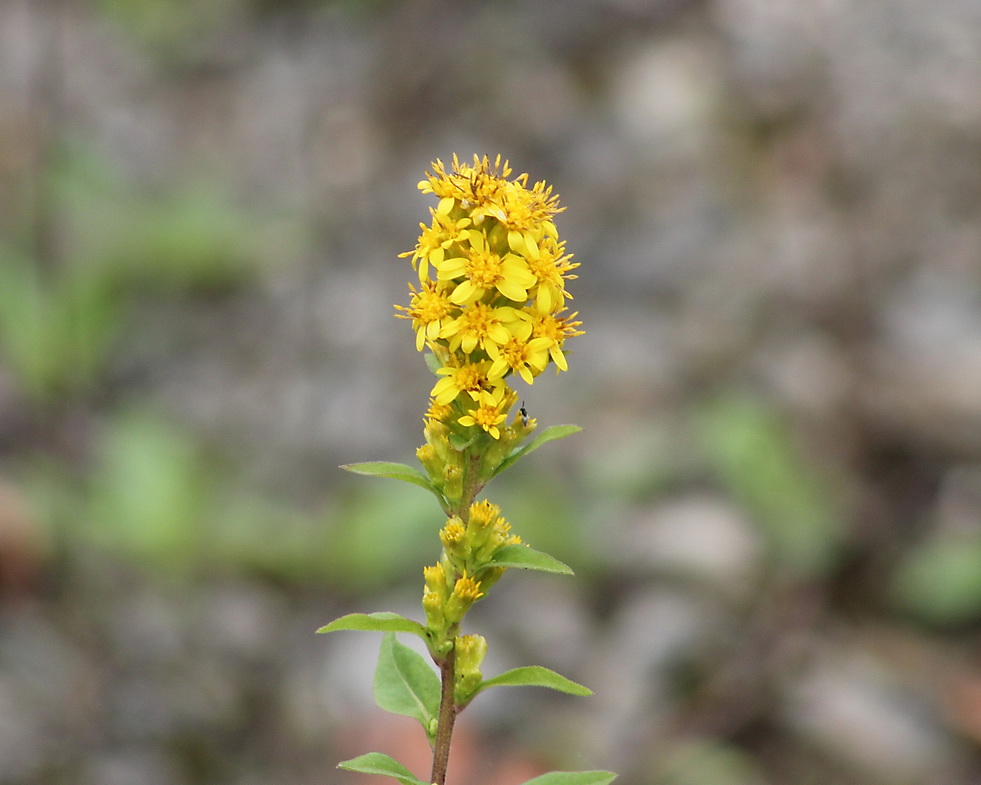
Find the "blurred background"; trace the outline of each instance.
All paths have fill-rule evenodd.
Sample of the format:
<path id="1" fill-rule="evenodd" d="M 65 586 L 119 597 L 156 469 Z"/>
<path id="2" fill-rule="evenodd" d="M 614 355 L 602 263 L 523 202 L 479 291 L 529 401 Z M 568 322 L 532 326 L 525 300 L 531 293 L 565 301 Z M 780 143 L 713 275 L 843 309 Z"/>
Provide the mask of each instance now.
<path id="1" fill-rule="evenodd" d="M 348 611 L 395 610 L 421 619 L 421 567 L 437 558 L 439 511 L 419 489 L 339 472 L 341 462 L 414 459 L 432 378 L 391 304 L 406 301 L 407 259 L 431 202 L 414 188 L 432 159 L 499 153 L 562 196 L 559 230 L 582 265 L 572 291 L 587 333 L 571 342 L 571 370 L 521 391 L 541 426 L 575 421 L 585 432 L 534 454 L 489 489 L 523 539 L 573 566 L 577 579 L 513 572 L 469 618 L 492 646 L 484 673 L 542 663 L 594 688 L 589 700 L 531 689 L 491 691 L 462 716 L 449 780 L 470 785 L 515 785 L 548 769 L 613 768 L 627 785 L 975 785 L 981 777 L 981 8 L 975 0 L 583 0 L 467 3 L 444 0 L 4 0 L 0 8 L 0 782 L 28 785 L 294 785 L 366 782 L 333 766 L 370 749 L 392 754 L 425 778 L 429 755 L 420 729 L 373 707 L 370 688 L 378 635 L 314 635 L 315 628 Z"/>

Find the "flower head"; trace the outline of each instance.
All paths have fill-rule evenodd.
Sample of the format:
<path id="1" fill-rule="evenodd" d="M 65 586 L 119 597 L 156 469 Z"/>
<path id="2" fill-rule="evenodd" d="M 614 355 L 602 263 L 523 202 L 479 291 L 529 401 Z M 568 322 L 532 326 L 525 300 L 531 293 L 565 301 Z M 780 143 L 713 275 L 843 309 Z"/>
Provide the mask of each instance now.
<path id="1" fill-rule="evenodd" d="M 410 285 L 410 305 L 397 307 L 400 317 L 412 320 L 418 350 L 431 349 L 440 362 L 439 380 L 431 393 L 438 405 L 456 407 L 457 422 L 467 427 L 478 427 L 495 437 L 504 413 L 496 388 L 514 373 L 530 384 L 551 362 L 559 371 L 569 368 L 564 348 L 565 339 L 582 333 L 571 317 L 561 317 L 570 295 L 566 288 L 578 264 L 571 261 L 552 219 L 561 209 L 551 187 L 540 181 L 530 186 L 527 173 L 514 177 L 506 159 L 474 156 L 472 163 L 464 163 L 454 155 L 449 168 L 437 159 L 419 186 L 421 192 L 434 194 L 440 201 L 431 211 L 431 224 L 421 224 L 421 234 L 414 250 L 405 253 L 419 273 L 420 289 Z M 478 406 L 467 406 L 465 392 Z"/>
<path id="2" fill-rule="evenodd" d="M 447 288 L 433 281 L 425 281 L 418 292 L 413 285 L 408 285 L 412 294 L 409 307 L 395 305 L 396 309 L 403 313 L 396 313 L 396 317 L 411 319 L 417 333 L 416 348 L 421 351 L 426 341 L 434 342 L 441 337 L 444 326 L 450 322 L 456 311 L 455 306 L 449 301 Z"/>
<path id="3" fill-rule="evenodd" d="M 459 424 L 470 427 L 478 426 L 495 439 L 500 439 L 500 431 L 499 426 L 506 420 L 508 411 L 513 404 L 514 394 L 506 385 L 501 384 L 496 386 L 492 391 L 482 390 L 474 400 L 472 406 L 468 409 L 468 413 L 458 420 Z"/>
<path id="4" fill-rule="evenodd" d="M 463 392 L 469 393 L 474 399 L 490 385 L 488 375 L 490 363 L 486 361 L 482 361 L 475 363 L 465 363 L 458 367 L 449 366 L 438 369 L 437 375 L 442 377 L 436 382 L 430 394 L 437 405 L 441 404 L 446 405 L 451 403 Z"/>

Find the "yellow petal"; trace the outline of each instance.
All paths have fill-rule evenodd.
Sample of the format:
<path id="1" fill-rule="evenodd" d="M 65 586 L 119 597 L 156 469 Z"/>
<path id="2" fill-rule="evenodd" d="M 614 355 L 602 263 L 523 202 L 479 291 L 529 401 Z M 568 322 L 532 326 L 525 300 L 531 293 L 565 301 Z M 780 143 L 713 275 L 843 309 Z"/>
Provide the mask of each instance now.
<path id="1" fill-rule="evenodd" d="M 503 324 L 497 323 L 490 326 L 487 332 L 489 338 L 494 342 L 498 344 L 505 344 L 510 339 L 511 335 L 507 328 Z"/>
<path id="2" fill-rule="evenodd" d="M 472 281 L 465 280 L 456 287 L 449 298 L 452 303 L 459 305 L 464 305 L 473 299 L 477 299 L 482 295 L 483 290 L 475 286 Z"/>
<path id="3" fill-rule="evenodd" d="M 539 257 L 539 249 L 534 236 L 532 232 L 529 229 L 523 236 L 526 251 L 525 255 L 529 257 Z"/>
<path id="4" fill-rule="evenodd" d="M 519 284 L 508 278 L 502 278 L 496 285 L 497 290 L 508 299 L 517 302 L 525 302 L 528 297 L 527 288 L 523 287 Z"/>
<path id="5" fill-rule="evenodd" d="M 493 380 L 503 378 L 507 372 L 508 368 L 506 361 L 499 356 L 492 364 L 488 372 L 488 379 Z"/>

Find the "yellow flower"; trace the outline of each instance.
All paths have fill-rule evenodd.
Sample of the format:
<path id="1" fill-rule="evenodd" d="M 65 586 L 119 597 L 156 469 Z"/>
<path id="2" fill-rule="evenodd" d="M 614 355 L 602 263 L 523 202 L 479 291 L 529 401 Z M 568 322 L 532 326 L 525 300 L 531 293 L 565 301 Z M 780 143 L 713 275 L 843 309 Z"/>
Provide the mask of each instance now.
<path id="1" fill-rule="evenodd" d="M 463 256 L 443 259 L 433 265 L 437 271 L 437 279 L 457 284 L 449 296 L 450 301 L 458 305 L 469 304 L 481 298 L 490 290 L 495 290 L 512 301 L 523 303 L 528 299 L 528 290 L 538 281 L 522 257 L 509 253 L 503 257 L 489 248 L 485 236 L 475 228 L 467 231 L 469 247 L 462 250 Z"/>
<path id="2" fill-rule="evenodd" d="M 572 255 L 563 255 L 564 243 L 556 243 L 549 239 L 525 256 L 527 264 L 537 280 L 535 308 L 542 313 L 553 313 L 562 309 L 566 298 L 572 299 L 565 287 L 565 282 L 577 278 L 569 272 L 579 265 L 570 261 Z"/>
<path id="3" fill-rule="evenodd" d="M 447 323 L 442 331 L 442 337 L 449 339 L 449 348 L 452 353 L 462 348 L 464 353 L 471 354 L 478 347 L 484 349 L 488 341 L 503 345 L 511 337 L 505 323 L 517 319 L 515 308 L 507 306 L 494 308 L 484 302 L 476 302 L 463 310 L 459 317 Z"/>
<path id="4" fill-rule="evenodd" d="M 433 281 L 425 281 L 418 292 L 412 284 L 408 284 L 412 295 L 409 307 L 395 305 L 396 310 L 404 313 L 395 313 L 397 318 L 411 319 L 417 333 L 416 346 L 417 350 L 422 351 L 426 341 L 434 342 L 438 340 L 444 327 L 450 323 L 452 317 L 459 311 L 446 297 L 446 288 Z"/>
<path id="5" fill-rule="evenodd" d="M 453 625 L 459 623 L 469 609 L 483 594 L 481 587 L 481 582 L 465 573 L 455 582 L 453 590 L 444 607 L 444 618 Z"/>
<path id="6" fill-rule="evenodd" d="M 471 505 L 470 510 L 469 527 L 479 529 L 490 528 L 496 525 L 500 516 L 500 507 L 486 500 L 482 500 Z"/>
<path id="7" fill-rule="evenodd" d="M 459 424 L 469 427 L 478 426 L 488 433 L 495 439 L 500 439 L 500 430 L 498 426 L 506 420 L 507 414 L 515 394 L 506 385 L 500 384 L 491 391 L 483 390 L 475 400 L 475 406 L 464 416 L 458 420 Z"/>
<path id="8" fill-rule="evenodd" d="M 448 404 L 441 404 L 431 399 L 429 408 L 425 415 L 426 422 L 446 423 L 449 419 L 453 410 Z"/>
<path id="9" fill-rule="evenodd" d="M 532 384 L 535 376 L 539 375 L 547 365 L 549 358 L 550 341 L 546 338 L 533 338 L 527 341 L 513 335 L 509 342 L 499 347 L 492 344 L 488 346 L 488 353 L 493 361 L 487 376 L 493 381 L 500 379 L 512 372 L 518 373 L 526 383 Z"/>
<path id="10" fill-rule="evenodd" d="M 430 393 L 437 405 L 448 405 L 458 397 L 462 392 L 466 392 L 475 398 L 485 389 L 489 386 L 488 375 L 489 363 L 485 361 L 473 363 L 465 363 L 458 367 L 446 366 L 437 370 L 437 375 L 442 376 L 436 383 Z"/>
<path id="11" fill-rule="evenodd" d="M 483 596 L 480 581 L 475 580 L 470 576 L 465 574 L 456 581 L 452 594 L 464 601 L 471 603 Z"/>
<path id="12" fill-rule="evenodd" d="M 532 329 L 531 334 L 534 338 L 547 340 L 550 358 L 559 370 L 568 370 L 568 363 L 562 351 L 563 343 L 567 337 L 584 334 L 576 329 L 581 323 L 575 320 L 576 313 L 565 316 L 556 316 L 551 314 L 532 311 L 525 311 L 525 315 L 529 316 Z"/>
<path id="13" fill-rule="evenodd" d="M 439 159 L 432 164 L 433 170 L 418 186 L 423 193 L 433 193 L 441 199 L 467 203 L 471 206 L 478 206 L 490 200 L 510 183 L 505 179 L 510 175 L 511 171 L 507 161 L 502 162 L 499 154 L 492 166 L 486 154 L 482 159 L 475 155 L 472 164 L 462 164 L 454 153 L 451 170 L 447 172 L 445 167 Z"/>
<path id="14" fill-rule="evenodd" d="M 438 209 L 430 208 L 433 221 L 430 227 L 420 222 L 421 233 L 415 250 L 399 254 L 400 258 L 411 257 L 413 269 L 418 266 L 420 281 L 424 283 L 429 278 L 429 264 L 441 261 L 445 255 L 445 251 L 460 239 L 460 233 L 473 222 L 468 217 L 454 218 L 448 214 L 453 205 L 452 199 L 445 203 L 441 203 Z"/>
<path id="15" fill-rule="evenodd" d="M 447 552 L 452 555 L 461 555 L 466 531 L 462 523 L 459 518 L 455 517 L 450 519 L 444 527 L 440 530 L 439 535 L 441 541 Z"/>

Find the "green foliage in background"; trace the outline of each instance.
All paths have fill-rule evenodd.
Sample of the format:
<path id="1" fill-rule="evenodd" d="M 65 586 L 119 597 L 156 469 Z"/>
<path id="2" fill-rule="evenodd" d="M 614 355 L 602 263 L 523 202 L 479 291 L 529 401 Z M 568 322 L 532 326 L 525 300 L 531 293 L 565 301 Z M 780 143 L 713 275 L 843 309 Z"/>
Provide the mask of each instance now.
<path id="1" fill-rule="evenodd" d="M 279 224 L 259 219 L 241 207 L 217 180 L 178 178 L 154 191 L 137 190 L 102 157 L 77 146 L 68 148 L 51 174 L 51 190 L 56 207 L 72 238 L 72 265 L 84 268 L 88 275 L 103 278 L 120 294 L 181 295 L 230 291 L 254 280 L 259 270 L 287 257 L 288 244 Z M 278 254 L 265 253 L 276 246 Z"/>
<path id="2" fill-rule="evenodd" d="M 68 552 L 82 546 L 143 571 L 185 580 L 213 573 L 253 574 L 293 582 L 331 580 L 327 521 L 322 514 L 294 510 L 236 479 L 229 464 L 191 432 L 146 408 L 131 408 L 115 414 L 104 423 L 94 446 L 92 464 L 80 473 L 48 456 L 23 463 L 19 472 L 39 514 L 60 547 Z"/>
<path id="3" fill-rule="evenodd" d="M 683 743 L 670 750 L 658 764 L 655 782 L 659 785 L 766 785 L 767 781 L 755 759 L 736 746 L 717 739 L 707 738 Z"/>
<path id="4" fill-rule="evenodd" d="M 44 276 L 38 264 L 9 248 L 0 248 L 0 356 L 25 395 L 34 401 L 49 401 L 90 388 L 98 382 L 109 361 L 111 348 L 120 330 L 124 306 L 105 277 L 75 268 L 59 271 L 51 276 Z"/>
<path id="5" fill-rule="evenodd" d="M 358 591 L 369 593 L 398 582 L 415 574 L 411 558 L 422 560 L 426 555 L 426 537 L 434 537 L 440 526 L 432 521 L 431 500 L 400 483 L 383 488 L 358 489 L 344 497 L 342 506 L 337 511 L 343 518 L 343 524 L 331 528 L 324 554 L 326 572 L 340 585 Z"/>
<path id="6" fill-rule="evenodd" d="M 891 591 L 899 605 L 927 622 L 941 625 L 963 623 L 981 618 L 981 536 L 977 532 L 936 534 L 910 551 L 895 573 Z"/>
<path id="7" fill-rule="evenodd" d="M 764 535 L 777 562 L 792 573 L 802 577 L 815 577 L 831 567 L 836 559 L 844 532 L 838 501 L 828 482 L 808 463 L 794 443 L 788 423 L 761 402 L 742 395 L 727 395 L 707 403 L 697 412 L 695 420 L 701 449 L 711 469 L 737 501 L 750 513 Z"/>
<path id="8" fill-rule="evenodd" d="M 41 218 L 66 235 L 64 258 L 38 259 L 25 239 L 0 246 L 0 361 L 8 368 L 21 391 L 29 400 L 49 404 L 63 397 L 78 398 L 99 386 L 111 364 L 113 351 L 125 328 L 139 329 L 138 304 L 147 297 L 177 297 L 228 292 L 255 279 L 273 240 L 278 240 L 277 260 L 287 256 L 289 230 L 256 220 L 233 204 L 217 185 L 200 182 L 192 184 L 177 183 L 158 195 L 139 194 L 111 171 L 104 161 L 80 149 L 71 148 L 56 158 L 43 186 L 50 192 L 50 214 Z"/>

